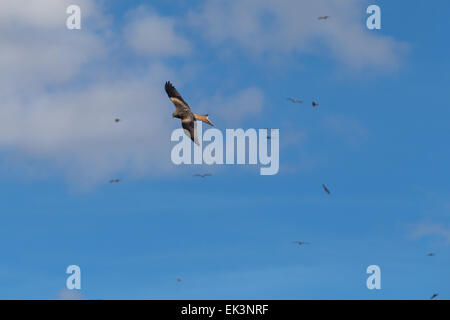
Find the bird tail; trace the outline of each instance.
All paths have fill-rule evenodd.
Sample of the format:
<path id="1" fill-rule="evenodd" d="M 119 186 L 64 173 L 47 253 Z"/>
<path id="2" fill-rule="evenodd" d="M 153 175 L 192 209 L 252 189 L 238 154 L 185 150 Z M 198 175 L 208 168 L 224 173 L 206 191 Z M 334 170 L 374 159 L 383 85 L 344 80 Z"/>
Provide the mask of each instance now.
<path id="1" fill-rule="evenodd" d="M 198 120 L 199 120 L 212 126 L 214 126 L 212 122 L 208 119 L 208 114 L 204 115 L 200 115 L 194 114 L 195 119 Z"/>

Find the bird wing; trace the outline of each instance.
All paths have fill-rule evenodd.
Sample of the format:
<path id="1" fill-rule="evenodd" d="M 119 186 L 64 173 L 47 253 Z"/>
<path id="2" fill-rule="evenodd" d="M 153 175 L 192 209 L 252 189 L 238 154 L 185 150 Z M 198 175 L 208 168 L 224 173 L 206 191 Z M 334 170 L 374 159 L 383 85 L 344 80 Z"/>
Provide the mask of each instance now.
<path id="1" fill-rule="evenodd" d="M 175 88 L 170 82 L 171 81 L 167 81 L 165 84 L 165 90 L 170 100 L 171 100 L 175 107 L 178 113 L 182 114 L 186 113 L 190 113 L 192 112 L 189 106 L 184 100 L 177 90 Z"/>
<path id="2" fill-rule="evenodd" d="M 195 117 L 188 104 L 184 100 L 179 93 L 171 83 L 168 80 L 165 84 L 165 90 L 169 98 L 174 105 L 176 109 L 176 113 L 181 116 L 182 126 L 185 132 L 191 139 L 195 144 L 199 145 L 196 128 Z"/>
<path id="3" fill-rule="evenodd" d="M 186 117 L 185 117 L 181 120 L 182 126 L 186 134 L 187 135 L 188 135 L 195 144 L 199 145 L 197 134 L 197 131 L 195 119 L 193 116 L 186 115 Z"/>
<path id="4" fill-rule="evenodd" d="M 329 194 L 330 194 L 330 192 L 328 188 L 323 184 L 324 185 L 322 185 L 324 190 Z"/>

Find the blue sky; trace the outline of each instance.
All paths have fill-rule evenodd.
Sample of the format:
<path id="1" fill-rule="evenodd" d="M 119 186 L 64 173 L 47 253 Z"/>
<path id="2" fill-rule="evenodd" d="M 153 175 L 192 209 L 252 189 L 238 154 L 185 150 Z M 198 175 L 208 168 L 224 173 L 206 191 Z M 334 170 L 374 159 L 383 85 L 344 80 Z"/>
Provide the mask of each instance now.
<path id="1" fill-rule="evenodd" d="M 367 1 L 348 1 L 346 5 L 335 5 L 333 1 L 243 1 L 236 3 L 174 1 L 169 7 L 164 1 L 78 1 L 83 17 L 81 30 L 66 30 L 65 1 L 45 0 L 47 10 L 19 1 L 5 1 L 0 5 L 2 21 L 0 25 L 1 66 L 0 115 L 0 157 L 1 224 L 0 299 L 55 299 L 63 295 L 67 265 L 79 264 L 82 274 L 81 296 L 88 299 L 427 299 L 436 291 L 441 299 L 450 298 L 450 242 L 449 135 L 450 68 L 448 35 L 450 3 L 443 1 L 408 3 L 376 0 L 382 11 L 382 30 L 368 31 L 365 24 Z M 170 161 L 170 134 L 180 123 L 170 118 L 173 107 L 162 88 L 165 80 L 171 80 L 192 108 L 209 114 L 217 128 L 280 128 L 280 170 L 276 176 L 260 176 L 258 166 L 173 166 Z M 366 268 L 373 263 L 381 268 L 381 290 L 366 289 Z M 214 176 L 202 179 L 191 176 L 198 172 L 211 172 Z M 285 101 L 290 96 L 304 100 L 302 105 Z M 309 246 L 295 246 L 294 240 L 309 241 Z M 328 21 L 317 21 L 317 15 L 331 15 Z M 322 182 L 330 188 L 331 196 L 322 192 Z M 108 184 L 113 177 L 122 179 L 119 184 Z M 312 109 L 310 101 L 319 101 L 319 108 Z M 116 125 L 112 120 L 118 116 L 124 121 Z"/>

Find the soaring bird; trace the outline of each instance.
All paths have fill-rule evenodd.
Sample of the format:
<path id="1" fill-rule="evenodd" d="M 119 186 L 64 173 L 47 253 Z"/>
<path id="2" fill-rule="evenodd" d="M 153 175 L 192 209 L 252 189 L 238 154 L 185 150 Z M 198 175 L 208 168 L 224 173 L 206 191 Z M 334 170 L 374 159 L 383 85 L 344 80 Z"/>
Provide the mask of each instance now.
<path id="1" fill-rule="evenodd" d="M 310 242 L 300 241 L 293 241 L 293 243 L 295 243 L 301 246 L 302 245 L 308 245 L 309 243 Z"/>
<path id="2" fill-rule="evenodd" d="M 431 256 L 429 257 L 434 256 L 436 255 L 433 253 L 428 253 L 427 256 Z"/>
<path id="3" fill-rule="evenodd" d="M 120 182 L 120 179 L 113 179 L 108 182 L 112 183 L 116 183 Z"/>
<path id="4" fill-rule="evenodd" d="M 168 80 L 165 84 L 165 90 L 169 98 L 175 106 L 176 110 L 172 115 L 173 118 L 177 118 L 181 119 L 182 126 L 185 132 L 191 139 L 195 144 L 199 145 L 197 134 L 196 125 L 195 121 L 199 120 L 213 126 L 212 122 L 210 122 L 208 118 L 208 114 L 204 115 L 198 115 L 192 112 L 189 106 L 171 83 Z"/>
<path id="5" fill-rule="evenodd" d="M 115 120 L 116 124 L 118 122 L 120 122 L 120 120 L 121 119 L 117 118 Z"/>
<path id="6" fill-rule="evenodd" d="M 193 175 L 199 177 L 204 178 L 208 176 L 210 176 L 212 175 L 208 173 L 206 174 L 195 174 Z"/>
<path id="7" fill-rule="evenodd" d="M 326 194 L 330 194 L 331 193 L 329 189 L 323 184 L 322 185 L 322 186 L 325 191 L 326 192 L 328 193 Z"/>
<path id="8" fill-rule="evenodd" d="M 320 16 L 319 15 L 318 20 L 325 20 L 329 18 L 331 16 Z"/>
<path id="9" fill-rule="evenodd" d="M 291 101 L 293 103 L 300 103 L 301 105 L 302 101 L 300 100 L 288 97 L 287 100 Z"/>
<path id="10" fill-rule="evenodd" d="M 431 300 L 437 297 L 438 295 L 438 293 L 435 293 L 435 295 L 434 293 L 430 299 Z"/>
<path id="11" fill-rule="evenodd" d="M 182 282 L 182 279 L 180 278 L 176 278 L 177 283 L 178 282 Z"/>
<path id="12" fill-rule="evenodd" d="M 313 107 L 317 107 L 319 104 L 313 101 L 312 104 Z"/>

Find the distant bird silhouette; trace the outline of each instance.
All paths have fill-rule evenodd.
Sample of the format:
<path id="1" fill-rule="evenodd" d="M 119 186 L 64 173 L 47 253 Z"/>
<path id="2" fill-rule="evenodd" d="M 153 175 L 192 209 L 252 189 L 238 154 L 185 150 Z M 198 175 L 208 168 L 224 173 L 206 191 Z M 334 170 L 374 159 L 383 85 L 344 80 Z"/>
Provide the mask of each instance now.
<path id="1" fill-rule="evenodd" d="M 300 103 L 301 105 L 302 101 L 300 100 L 288 97 L 287 100 L 291 101 L 293 103 Z"/>
<path id="2" fill-rule="evenodd" d="M 431 256 L 429 257 L 434 256 L 436 255 L 433 253 L 428 253 L 427 256 Z"/>
<path id="3" fill-rule="evenodd" d="M 320 16 L 319 15 L 318 20 L 325 20 L 331 17 L 329 16 Z"/>
<path id="4" fill-rule="evenodd" d="M 116 183 L 120 182 L 120 179 L 113 179 L 108 182 L 112 183 Z"/>
<path id="5" fill-rule="evenodd" d="M 306 245 L 311 244 L 309 242 L 301 241 L 293 241 L 293 243 L 295 243 L 301 246 L 302 245 Z"/>
<path id="6" fill-rule="evenodd" d="M 120 120 L 121 119 L 117 118 L 115 120 L 116 124 L 118 122 L 120 122 Z"/>
<path id="7" fill-rule="evenodd" d="M 212 176 L 213 175 L 208 173 L 206 174 L 195 174 L 193 175 L 199 177 L 204 178 L 208 176 Z"/>
<path id="8" fill-rule="evenodd" d="M 331 193 L 329 189 L 323 184 L 322 185 L 322 186 L 324 190 L 327 194 L 330 194 Z"/>
<path id="9" fill-rule="evenodd" d="M 313 107 L 315 107 L 319 106 L 319 104 L 313 101 L 312 104 Z"/>
<path id="10" fill-rule="evenodd" d="M 212 122 L 208 118 L 208 114 L 204 115 L 198 115 L 193 113 L 190 108 L 188 104 L 184 101 L 182 97 L 172 84 L 168 80 L 165 84 L 165 90 L 169 98 L 175 106 L 176 110 L 172 115 L 173 118 L 177 118 L 181 119 L 182 126 L 187 136 L 189 136 L 195 144 L 199 145 L 197 135 L 196 124 L 196 120 L 199 120 L 213 126 Z"/>
<path id="11" fill-rule="evenodd" d="M 435 295 L 434 293 L 430 299 L 431 300 L 437 297 L 438 295 L 438 293 L 435 293 Z"/>
<path id="12" fill-rule="evenodd" d="M 180 278 L 176 278 L 177 283 L 178 282 L 182 282 L 182 279 Z"/>

